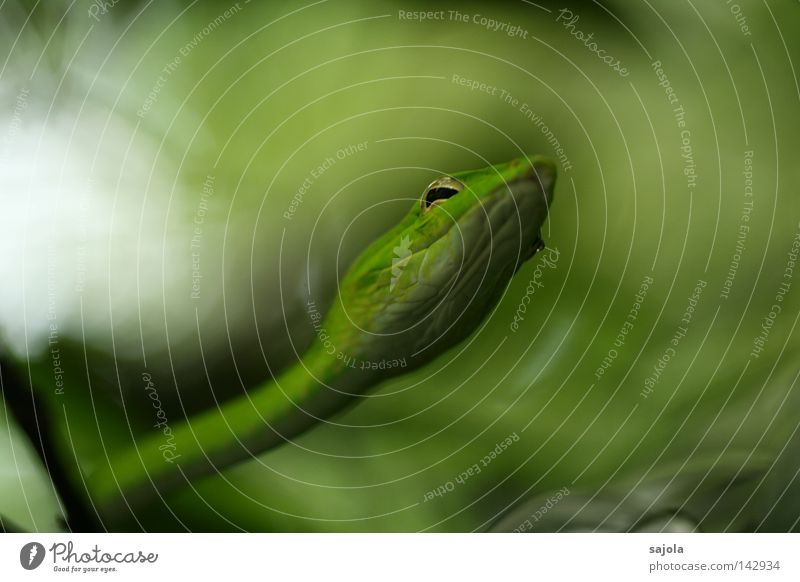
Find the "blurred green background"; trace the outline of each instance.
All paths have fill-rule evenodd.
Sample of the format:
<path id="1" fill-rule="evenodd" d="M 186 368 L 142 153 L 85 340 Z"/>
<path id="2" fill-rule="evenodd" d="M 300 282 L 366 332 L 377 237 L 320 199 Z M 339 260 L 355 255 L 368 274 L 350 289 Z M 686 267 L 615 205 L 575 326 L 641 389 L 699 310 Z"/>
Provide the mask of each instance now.
<path id="1" fill-rule="evenodd" d="M 119 2 L 4 3 L 0 11 L 2 122 L 2 300 L 0 324 L 6 402 L 0 420 L 0 510 L 6 529 L 63 529 L 61 502 L 34 450 L 44 433 L 80 496 L 83 474 L 152 429 L 154 414 L 141 375 L 150 373 L 170 423 L 229 398 L 295 362 L 314 337 L 304 306 L 309 296 L 326 306 L 335 295 L 337 276 L 371 240 L 398 220 L 431 180 L 441 174 L 563 148 L 556 199 L 543 235 L 559 257 L 554 269 L 547 266 L 517 332 L 510 325 L 541 257 L 525 265 L 476 337 L 425 368 L 384 384 L 357 405 L 286 445 L 116 520 L 94 515 L 99 528 L 140 530 L 390 531 L 516 529 L 558 489 L 569 488 L 568 502 L 529 529 L 631 529 L 653 514 L 687 515 L 688 528 L 777 532 L 798 527 L 797 323 L 800 292 L 789 254 L 800 230 L 799 180 L 800 102 L 797 74 L 800 5 L 792 2 L 707 2 L 364 2 L 331 0 L 313 3 Z M 310 185 L 290 219 L 284 214 L 311 171 L 342 148 L 361 143 L 365 150 L 339 159 Z M 511 435 L 520 437 L 478 474 L 458 483 L 454 480 Z M 415 21 L 407 12 L 443 10 L 440 20 Z M 591 47 L 619 60 L 629 74 L 615 72 Z M 22 419 L 32 392 L 41 416 Z M 486 91 L 459 84 L 459 78 L 486 84 Z"/>

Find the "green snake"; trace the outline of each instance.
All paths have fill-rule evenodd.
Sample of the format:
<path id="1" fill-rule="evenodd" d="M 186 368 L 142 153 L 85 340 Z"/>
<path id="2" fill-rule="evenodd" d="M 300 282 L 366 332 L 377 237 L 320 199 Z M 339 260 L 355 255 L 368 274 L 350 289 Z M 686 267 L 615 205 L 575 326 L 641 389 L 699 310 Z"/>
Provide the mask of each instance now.
<path id="1" fill-rule="evenodd" d="M 143 438 L 131 449 L 111 456 L 109 462 L 85 476 L 93 504 L 106 516 L 177 488 L 191 480 L 217 472 L 285 442 L 346 407 L 361 394 L 387 378 L 418 368 L 469 336 L 500 299 L 510 281 L 521 265 L 543 247 L 540 230 L 547 216 L 556 177 L 556 165 L 548 158 L 532 155 L 482 169 L 445 175 L 430 184 L 403 219 L 361 253 L 340 281 L 337 297 L 325 317 L 314 318 L 315 340 L 295 365 L 236 399 L 188 419 L 172 428 L 178 454 L 168 463 L 159 448 L 164 439 L 160 433 Z"/>

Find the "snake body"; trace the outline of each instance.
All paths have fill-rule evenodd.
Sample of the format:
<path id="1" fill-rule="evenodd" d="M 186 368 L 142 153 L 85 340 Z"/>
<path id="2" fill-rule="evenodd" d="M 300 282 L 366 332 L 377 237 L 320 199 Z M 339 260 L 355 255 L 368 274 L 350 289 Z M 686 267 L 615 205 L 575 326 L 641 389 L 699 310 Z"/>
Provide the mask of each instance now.
<path id="1" fill-rule="evenodd" d="M 296 364 L 238 398 L 193 417 L 173 428 L 174 440 L 181 445 L 176 456 L 167 462 L 160 449 L 162 435 L 149 435 L 129 450 L 112 455 L 108 462 L 85 477 L 93 503 L 108 516 L 157 495 L 163 495 L 193 479 L 219 471 L 283 443 L 345 407 L 359 395 L 389 377 L 418 368 L 466 338 L 490 312 L 521 265 L 543 246 L 539 232 L 548 212 L 556 176 L 555 164 L 547 158 L 533 155 L 480 169 L 444 176 L 431 183 L 402 220 L 364 250 L 342 278 L 335 302 L 318 324 L 325 330 L 326 342 L 316 339 Z"/>

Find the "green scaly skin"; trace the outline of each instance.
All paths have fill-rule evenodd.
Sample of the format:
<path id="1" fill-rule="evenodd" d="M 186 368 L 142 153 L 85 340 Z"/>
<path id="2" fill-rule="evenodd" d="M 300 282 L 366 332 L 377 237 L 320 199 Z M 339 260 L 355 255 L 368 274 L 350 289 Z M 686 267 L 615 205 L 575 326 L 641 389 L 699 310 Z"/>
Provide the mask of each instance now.
<path id="1" fill-rule="evenodd" d="M 93 503 L 107 518 L 129 510 L 158 494 L 164 495 L 198 477 L 214 473 L 284 443 L 351 403 L 357 396 L 388 377 L 417 368 L 466 338 L 495 306 L 516 270 L 542 247 L 540 232 L 551 201 L 557 168 L 551 160 L 536 156 L 451 175 L 464 186 L 462 190 L 429 206 L 422 201 L 415 204 L 402 221 L 365 250 L 341 280 L 338 297 L 320 325 L 327 335 L 325 344 L 317 337 L 300 362 L 239 398 L 194 417 L 173 428 L 177 456 L 169 463 L 162 455 L 163 434 L 158 433 L 142 439 L 135 448 L 111 457 L 110 464 L 98 468 L 85 477 Z M 404 361 L 404 366 L 381 366 L 394 361 Z"/>

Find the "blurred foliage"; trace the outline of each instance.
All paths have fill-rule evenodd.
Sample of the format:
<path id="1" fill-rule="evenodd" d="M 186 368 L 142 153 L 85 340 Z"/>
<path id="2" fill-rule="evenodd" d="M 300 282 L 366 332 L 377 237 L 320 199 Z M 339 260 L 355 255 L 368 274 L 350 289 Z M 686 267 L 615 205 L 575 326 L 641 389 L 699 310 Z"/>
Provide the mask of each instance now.
<path id="1" fill-rule="evenodd" d="M 57 495 L 26 436 L 16 424 L 2 399 L 0 399 L 0 497 L 2 501 L 0 519 L 0 532 L 27 531 L 58 531 L 62 526 L 62 512 Z"/>

